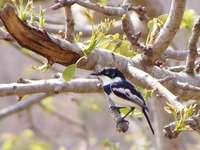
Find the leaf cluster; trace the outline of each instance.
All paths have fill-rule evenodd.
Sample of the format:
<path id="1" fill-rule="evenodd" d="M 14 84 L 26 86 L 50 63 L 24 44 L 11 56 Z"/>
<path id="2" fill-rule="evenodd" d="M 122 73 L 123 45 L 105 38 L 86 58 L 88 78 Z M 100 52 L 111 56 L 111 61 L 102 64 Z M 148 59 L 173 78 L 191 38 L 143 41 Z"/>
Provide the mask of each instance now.
<path id="1" fill-rule="evenodd" d="M 187 128 L 186 122 L 187 120 L 188 119 L 194 114 L 196 106 L 196 104 L 188 106 L 189 107 L 185 107 L 181 110 L 178 110 L 175 106 L 169 103 L 166 103 L 166 106 L 164 107 L 165 111 L 171 114 L 172 114 L 176 124 L 175 130 L 178 131 L 186 130 Z"/>

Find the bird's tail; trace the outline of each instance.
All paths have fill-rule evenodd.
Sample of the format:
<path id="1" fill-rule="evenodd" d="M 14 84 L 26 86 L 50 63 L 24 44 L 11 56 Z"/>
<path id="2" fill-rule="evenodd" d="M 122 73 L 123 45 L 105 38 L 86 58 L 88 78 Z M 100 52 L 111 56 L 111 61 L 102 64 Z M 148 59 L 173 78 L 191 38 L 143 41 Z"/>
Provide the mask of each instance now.
<path id="1" fill-rule="evenodd" d="M 144 107 L 142 110 L 142 111 L 146 119 L 151 130 L 154 135 L 154 130 L 150 121 L 149 117 L 147 113 L 147 111 Z"/>

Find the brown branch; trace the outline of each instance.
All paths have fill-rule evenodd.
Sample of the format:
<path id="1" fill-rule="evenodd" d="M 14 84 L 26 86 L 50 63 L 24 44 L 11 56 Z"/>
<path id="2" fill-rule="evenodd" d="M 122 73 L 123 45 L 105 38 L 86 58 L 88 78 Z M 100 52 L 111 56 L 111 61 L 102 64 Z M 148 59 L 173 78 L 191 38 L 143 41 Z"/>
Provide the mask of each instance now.
<path id="1" fill-rule="evenodd" d="M 191 38 L 190 36 L 189 45 L 189 52 L 186 62 L 186 72 L 189 74 L 194 74 L 195 62 L 198 55 L 197 50 L 197 44 L 200 34 L 200 19 L 199 17 L 193 28 Z"/>
<path id="2" fill-rule="evenodd" d="M 186 120 L 184 123 L 185 125 L 190 127 L 192 129 L 200 133 L 200 114 L 195 114 L 197 115 L 194 115 Z M 177 136 L 183 131 L 177 130 L 176 129 L 176 122 L 173 122 L 168 125 L 164 127 L 164 130 L 165 136 L 171 139 L 173 138 L 177 138 Z"/>
<path id="3" fill-rule="evenodd" d="M 29 26 L 23 22 L 18 18 L 16 14 L 13 6 L 9 4 L 7 4 L 4 9 L 0 12 L 0 17 L 9 33 L 10 33 L 20 45 L 26 48 L 30 49 L 39 54 L 43 56 L 49 60 L 54 63 L 59 63 L 64 65 L 68 65 L 74 63 L 83 55 L 81 51 L 72 51 L 68 51 L 68 47 L 64 47 L 61 43 L 66 43 L 64 42 L 59 40 L 47 34 L 45 31 Z"/>

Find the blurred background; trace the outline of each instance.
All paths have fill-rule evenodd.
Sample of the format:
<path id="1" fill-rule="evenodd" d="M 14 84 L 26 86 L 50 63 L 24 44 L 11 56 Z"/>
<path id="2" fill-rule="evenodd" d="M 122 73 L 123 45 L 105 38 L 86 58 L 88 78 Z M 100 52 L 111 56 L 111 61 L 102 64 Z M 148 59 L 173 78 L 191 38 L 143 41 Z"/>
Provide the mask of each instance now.
<path id="1" fill-rule="evenodd" d="M 154 150 L 155 139 L 152 135 L 145 121 L 139 117 L 131 117 L 130 128 L 127 133 L 120 133 L 116 131 L 115 122 L 109 111 L 108 104 L 103 94 L 86 94 L 64 93 L 53 97 L 49 97 L 44 100 L 38 105 L 34 105 L 26 110 L 7 117 L 0 120 L 0 150 L 85 150 Z M 47 79 L 52 78 L 59 71 L 63 72 L 64 66 L 57 65 L 52 69 L 46 72 L 36 71 L 32 67 L 42 65 L 37 60 L 42 60 L 44 59 L 34 54 L 32 56 L 28 55 L 20 46 L 15 43 L 11 44 L 8 42 L 0 40 L 0 48 L 1 52 L 0 57 L 0 83 L 7 83 L 16 82 L 19 78 L 32 79 Z M 151 18 L 155 17 L 168 12 L 170 7 L 171 0 L 141 0 L 135 0 L 134 4 L 143 4 L 147 6 Z M 64 14 L 63 9 L 61 9 L 54 11 L 47 9 L 46 14 L 46 19 L 50 22 L 47 28 L 53 28 L 53 31 L 64 30 Z M 87 17 L 83 15 L 83 8 L 76 5 L 73 8 L 73 15 L 75 19 L 75 26 L 78 31 L 85 31 L 87 35 L 91 27 Z M 183 140 L 183 149 L 194 150 L 200 150 L 200 145 L 199 140 L 200 136 L 194 133 L 181 136 Z M 173 43 L 176 49 L 186 49 L 186 45 L 182 44 L 188 39 L 189 35 L 185 29 L 181 29 Z M 10 105 L 17 103 L 17 97 L 10 96 L 12 97 L 0 97 L 0 109 L 3 109 Z M 47 8 L 54 3 L 54 0 L 43 0 L 39 1 L 34 1 L 35 11 L 38 12 L 39 8 Z M 200 13 L 200 0 L 189 0 L 187 3 L 187 9 L 193 9 L 197 14 Z M 77 70 L 76 77 L 87 77 L 89 72 L 81 70 Z M 119 0 L 110 0 L 107 4 L 117 6 L 122 2 Z M 106 17 L 96 13 L 95 18 L 96 23 L 99 22 Z M 138 23 L 138 30 L 140 30 L 140 23 Z"/>

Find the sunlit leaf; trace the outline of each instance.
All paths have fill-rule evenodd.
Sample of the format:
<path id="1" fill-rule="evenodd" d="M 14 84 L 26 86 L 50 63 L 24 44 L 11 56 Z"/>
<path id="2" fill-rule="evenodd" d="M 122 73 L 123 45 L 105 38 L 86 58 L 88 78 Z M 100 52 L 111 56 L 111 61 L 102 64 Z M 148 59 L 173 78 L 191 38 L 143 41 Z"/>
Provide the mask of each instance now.
<path id="1" fill-rule="evenodd" d="M 64 71 L 63 73 L 63 77 L 65 80 L 66 81 L 70 80 L 75 76 L 76 68 L 77 68 L 76 64 L 72 64 L 72 65 L 67 66 Z"/>

